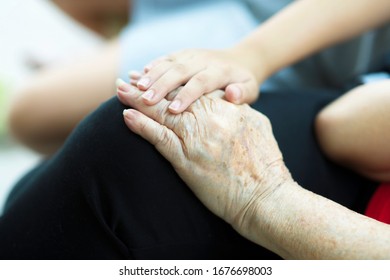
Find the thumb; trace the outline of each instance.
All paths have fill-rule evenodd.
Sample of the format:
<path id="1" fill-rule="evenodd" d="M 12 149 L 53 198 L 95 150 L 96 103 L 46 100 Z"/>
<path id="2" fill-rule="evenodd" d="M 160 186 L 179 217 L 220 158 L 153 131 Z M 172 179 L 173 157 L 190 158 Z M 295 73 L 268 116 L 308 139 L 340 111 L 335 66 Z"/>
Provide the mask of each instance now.
<path id="1" fill-rule="evenodd" d="M 241 83 L 237 83 L 229 84 L 225 89 L 225 99 L 230 102 L 235 104 L 252 103 L 258 98 L 259 93 L 259 89 L 255 82 L 254 82 L 250 80 L 249 81 Z"/>
<path id="2" fill-rule="evenodd" d="M 125 122 L 128 128 L 135 133 L 139 135 L 152 144 L 166 159 L 172 163 L 174 159 L 180 159 L 181 157 L 182 146 L 178 138 L 174 132 L 166 127 L 158 123 L 152 119 L 146 116 L 140 112 L 132 109 L 128 109 L 123 112 Z"/>

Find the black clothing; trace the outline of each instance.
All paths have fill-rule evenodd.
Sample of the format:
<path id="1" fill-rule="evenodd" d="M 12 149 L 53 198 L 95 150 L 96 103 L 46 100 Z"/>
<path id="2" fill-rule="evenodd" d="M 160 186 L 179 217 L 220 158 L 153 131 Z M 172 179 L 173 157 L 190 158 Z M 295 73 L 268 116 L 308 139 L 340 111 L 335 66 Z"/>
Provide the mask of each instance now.
<path id="1" fill-rule="evenodd" d="M 177 175 L 171 166 L 150 144 L 130 131 L 124 124 L 122 112 L 125 107 L 116 98 L 112 98 L 81 122 L 57 154 L 37 167 L 20 180 L 9 197 L 4 214 L 0 219 L 0 259 L 205 259 L 271 259 L 279 257 L 265 249 L 243 238 L 226 223 L 207 210 Z M 304 187 L 358 211 L 365 205 L 375 184 L 326 160 L 320 152 L 316 143 L 312 127 L 315 115 L 322 107 L 338 96 L 336 91 L 265 92 L 253 107 L 263 112 L 271 119 L 275 136 L 284 155 L 286 164 L 297 182 Z"/>

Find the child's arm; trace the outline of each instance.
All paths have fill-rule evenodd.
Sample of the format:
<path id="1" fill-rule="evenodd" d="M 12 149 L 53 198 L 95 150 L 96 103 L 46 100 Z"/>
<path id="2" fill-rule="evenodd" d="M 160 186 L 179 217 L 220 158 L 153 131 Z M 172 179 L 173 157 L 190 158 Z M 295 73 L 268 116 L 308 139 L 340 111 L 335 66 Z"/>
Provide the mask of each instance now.
<path id="1" fill-rule="evenodd" d="M 390 1 L 386 0 L 298 0 L 291 4 L 259 27 L 231 49 L 218 51 L 202 50 L 187 50 L 175 53 L 150 63 L 145 68 L 146 75 L 132 75 L 132 83 L 137 84 L 140 89 L 145 90 L 145 102 L 150 105 L 155 104 L 171 91 L 181 85 L 186 84 L 171 105 L 170 112 L 177 113 L 182 112 L 195 100 L 203 94 L 218 89 L 225 89 L 227 100 L 237 103 L 250 102 L 256 99 L 258 94 L 258 87 L 265 79 L 278 70 L 302 59 L 320 50 L 379 26 L 390 20 Z"/>

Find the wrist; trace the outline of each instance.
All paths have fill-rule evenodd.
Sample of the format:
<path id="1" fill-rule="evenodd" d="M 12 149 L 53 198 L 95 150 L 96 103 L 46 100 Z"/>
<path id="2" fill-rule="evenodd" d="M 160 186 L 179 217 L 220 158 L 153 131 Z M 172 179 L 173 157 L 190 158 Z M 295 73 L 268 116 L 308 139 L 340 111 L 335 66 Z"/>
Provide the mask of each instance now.
<path id="1" fill-rule="evenodd" d="M 283 161 L 267 169 L 262 175 L 260 181 L 256 182 L 260 191 L 248 204 L 242 212 L 237 215 L 231 224 L 235 230 L 248 239 L 278 254 L 283 257 L 289 257 L 288 253 L 284 248 L 280 246 L 280 240 L 276 238 L 284 230 L 285 224 L 284 218 L 286 212 L 291 211 L 285 205 L 288 200 L 301 188 L 292 178 L 288 170 L 285 166 Z"/>
<path id="2" fill-rule="evenodd" d="M 294 252 L 292 248 L 295 248 L 295 240 L 293 228 L 297 223 L 296 219 L 299 219 L 300 213 L 299 205 L 300 197 L 305 190 L 294 181 L 292 179 L 286 181 L 277 188 L 268 199 L 257 205 L 256 213 L 256 217 L 252 217 L 252 221 L 249 228 L 248 228 L 251 233 L 250 238 L 255 242 L 272 251 L 285 259 L 290 259 L 295 258 Z M 262 240 L 257 239 L 256 233 L 262 232 Z"/>
<path id="3" fill-rule="evenodd" d="M 228 50 L 229 53 L 234 57 L 236 61 L 250 71 L 255 77 L 258 84 L 261 85 L 267 78 L 273 74 L 271 67 L 263 53 L 257 48 L 255 48 L 249 44 L 245 43 L 246 42 L 241 42 Z"/>

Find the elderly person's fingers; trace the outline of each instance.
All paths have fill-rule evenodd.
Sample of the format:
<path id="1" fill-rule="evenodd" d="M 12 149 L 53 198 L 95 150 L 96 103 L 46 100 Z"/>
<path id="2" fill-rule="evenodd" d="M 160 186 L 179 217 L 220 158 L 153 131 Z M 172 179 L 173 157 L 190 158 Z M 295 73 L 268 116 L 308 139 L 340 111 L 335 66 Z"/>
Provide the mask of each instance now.
<path id="1" fill-rule="evenodd" d="M 215 91 L 200 98 L 183 113 L 178 115 L 172 114 L 168 111 L 169 101 L 164 98 L 157 105 L 148 106 L 143 101 L 142 92 L 129 85 L 119 84 L 118 89 L 118 97 L 124 103 L 140 111 L 128 110 L 124 112 L 125 122 L 132 131 L 140 135 L 153 144 L 162 155 L 170 162 L 181 177 L 204 204 L 217 215 L 233 225 L 245 224 L 247 215 L 255 206 L 254 201 L 266 201 L 275 188 L 285 181 L 292 179 L 284 165 L 282 156 L 272 133 L 272 129 L 269 121 L 264 115 L 251 109 L 248 105 L 236 105 L 222 99 L 224 91 Z"/>
<path id="2" fill-rule="evenodd" d="M 138 111 L 133 109 L 128 109 L 123 112 L 125 122 L 128 128 L 135 133 L 139 135 L 152 144 L 168 161 L 173 162 L 177 160 L 183 156 L 180 140 L 173 131 L 162 125 Z"/>

